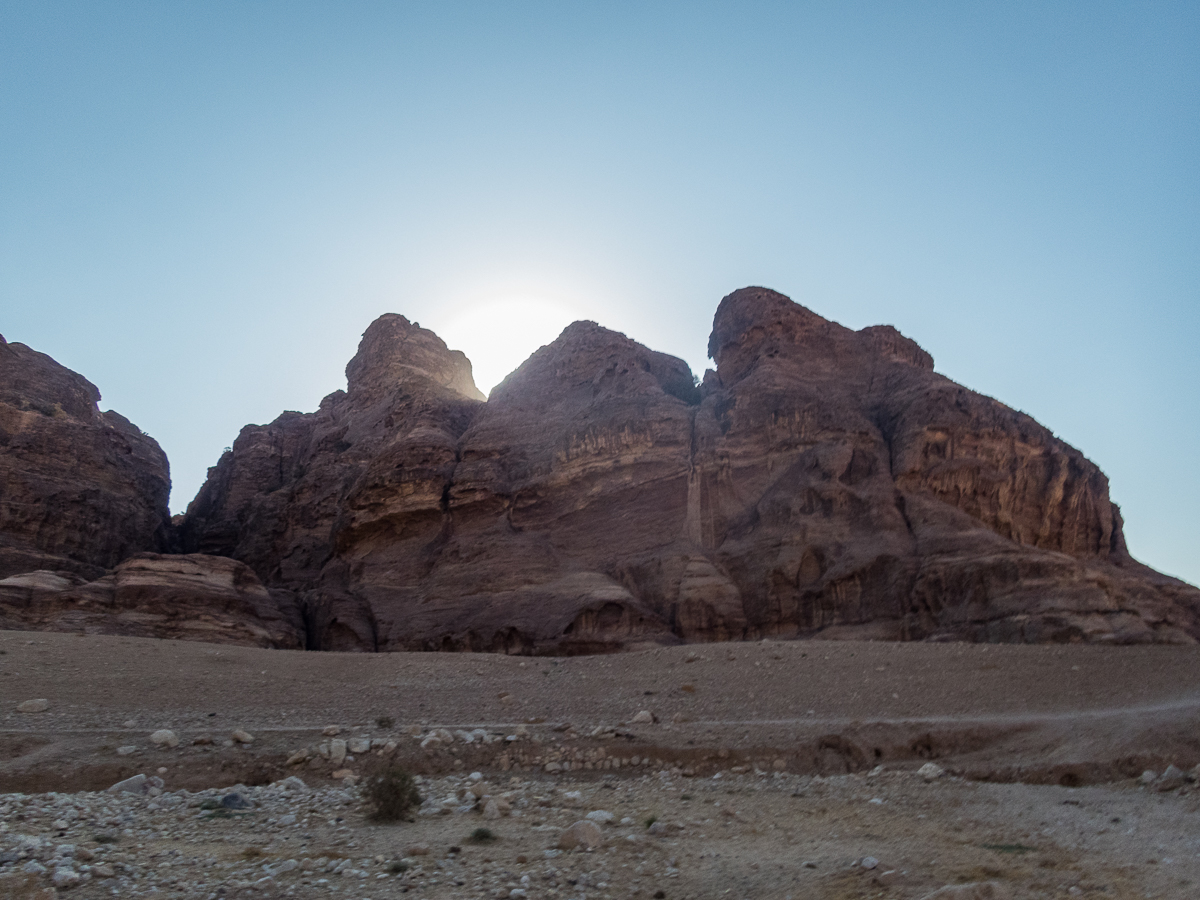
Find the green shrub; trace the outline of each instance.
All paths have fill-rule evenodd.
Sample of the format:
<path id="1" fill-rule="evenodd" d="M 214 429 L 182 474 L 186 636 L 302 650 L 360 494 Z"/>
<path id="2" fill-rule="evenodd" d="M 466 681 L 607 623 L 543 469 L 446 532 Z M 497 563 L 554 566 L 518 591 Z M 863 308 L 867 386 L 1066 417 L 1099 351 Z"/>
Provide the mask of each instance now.
<path id="1" fill-rule="evenodd" d="M 473 830 L 468 839 L 469 843 L 480 844 L 490 843 L 497 840 L 497 835 L 488 828 L 484 827 L 480 827 Z"/>
<path id="2" fill-rule="evenodd" d="M 363 793 L 369 809 L 369 817 L 375 821 L 392 822 L 409 818 L 412 810 L 420 805 L 421 799 L 411 775 L 399 765 L 388 765 L 365 780 Z"/>

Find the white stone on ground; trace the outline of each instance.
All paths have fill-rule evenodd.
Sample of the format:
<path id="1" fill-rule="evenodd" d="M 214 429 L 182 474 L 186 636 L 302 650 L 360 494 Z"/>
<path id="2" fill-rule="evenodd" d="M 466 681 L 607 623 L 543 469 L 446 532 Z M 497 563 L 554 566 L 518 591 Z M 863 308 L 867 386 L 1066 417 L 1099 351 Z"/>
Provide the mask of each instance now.
<path id="1" fill-rule="evenodd" d="M 603 844 L 603 838 L 600 828 L 595 822 L 580 819 L 562 832 L 557 842 L 557 847 L 564 850 L 577 849 L 593 849 Z"/>

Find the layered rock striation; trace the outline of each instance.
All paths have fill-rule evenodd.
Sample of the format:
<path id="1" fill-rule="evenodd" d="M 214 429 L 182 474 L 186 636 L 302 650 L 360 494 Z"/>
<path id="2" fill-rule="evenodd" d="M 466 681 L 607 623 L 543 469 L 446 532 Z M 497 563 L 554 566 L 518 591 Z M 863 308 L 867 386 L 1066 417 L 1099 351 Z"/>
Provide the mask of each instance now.
<path id="1" fill-rule="evenodd" d="M 35 571 L 0 579 L 0 629 L 68 632 L 176 639 L 277 648 L 300 649 L 304 644 L 304 624 L 290 597 L 273 597 L 247 565 L 231 559 L 199 555 L 166 555 L 142 553 L 122 562 L 110 573 L 90 582 L 63 572 Z"/>
<path id="2" fill-rule="evenodd" d="M 170 485 L 167 458 L 156 442 L 115 411 L 99 412 L 100 392 L 87 379 L 23 344 L 6 342 L 0 336 L 0 577 L 40 569 L 58 570 L 90 578 L 98 577 L 134 552 L 167 550 L 170 524 L 167 504 Z"/>
<path id="3" fill-rule="evenodd" d="M 698 386 L 686 364 L 591 323 L 578 321 L 525 362 L 483 402 L 464 356 L 400 315 L 373 322 L 347 369 L 348 389 L 329 395 L 315 414 L 286 413 L 268 426 L 248 426 L 213 469 L 180 528 L 184 549 L 242 560 L 280 597 L 291 596 L 303 614 L 306 645 L 314 649 L 484 650 L 528 653 L 595 652 L 660 642 L 812 636 L 1007 641 L 1190 641 L 1200 637 L 1200 591 L 1135 563 L 1125 550 L 1120 518 L 1100 469 L 1030 418 L 935 374 L 930 354 L 889 326 L 848 330 L 767 289 L 747 288 L 725 297 L 717 310 L 709 350 L 717 366 Z"/>

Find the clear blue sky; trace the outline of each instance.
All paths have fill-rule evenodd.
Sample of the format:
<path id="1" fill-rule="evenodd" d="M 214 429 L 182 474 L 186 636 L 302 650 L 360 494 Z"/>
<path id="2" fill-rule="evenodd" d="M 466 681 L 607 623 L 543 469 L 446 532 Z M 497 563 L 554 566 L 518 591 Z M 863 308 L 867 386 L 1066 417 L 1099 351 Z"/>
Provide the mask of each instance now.
<path id="1" fill-rule="evenodd" d="M 181 510 L 243 424 L 268 422 L 284 409 L 313 410 L 322 395 L 345 385 L 342 370 L 367 323 L 386 310 L 409 315 L 495 367 L 514 367 L 528 350 L 497 308 L 538 336 L 571 317 L 591 318 L 702 369 L 713 310 L 723 294 L 750 283 L 769 286 L 850 327 L 891 322 L 932 352 L 942 373 L 1033 415 L 1107 471 L 1136 557 L 1200 583 L 1200 527 L 1200 4 L 1182 3 L 351 3 L 52 3 L 0 0 L 0 333 L 48 353 L 98 384 L 105 400 L 160 441 L 173 463 L 173 509 Z"/>

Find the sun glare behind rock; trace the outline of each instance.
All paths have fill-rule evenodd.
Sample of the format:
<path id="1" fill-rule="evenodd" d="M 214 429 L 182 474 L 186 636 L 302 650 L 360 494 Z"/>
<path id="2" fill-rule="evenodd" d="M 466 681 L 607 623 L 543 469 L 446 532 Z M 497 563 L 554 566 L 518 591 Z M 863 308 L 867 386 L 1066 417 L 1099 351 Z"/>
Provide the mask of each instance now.
<path id="1" fill-rule="evenodd" d="M 485 395 L 540 347 L 554 340 L 566 326 L 579 317 L 568 307 L 541 300 L 500 300 L 477 305 L 456 316 L 443 326 L 435 329 L 451 348 L 463 351 L 472 362 L 475 384 Z"/>

